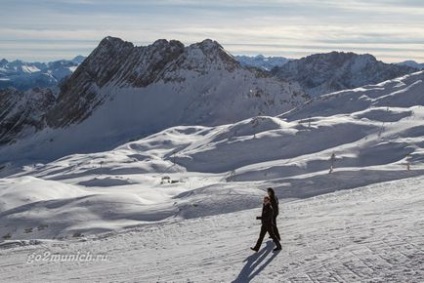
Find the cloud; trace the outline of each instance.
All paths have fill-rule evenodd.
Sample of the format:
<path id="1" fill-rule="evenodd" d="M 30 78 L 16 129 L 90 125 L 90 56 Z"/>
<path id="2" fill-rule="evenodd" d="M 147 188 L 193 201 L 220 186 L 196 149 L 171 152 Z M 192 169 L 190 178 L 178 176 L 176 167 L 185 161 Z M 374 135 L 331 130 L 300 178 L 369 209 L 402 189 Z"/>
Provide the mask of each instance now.
<path id="1" fill-rule="evenodd" d="M 248 52 L 253 55 L 260 53 L 293 57 L 303 54 L 339 50 L 375 53 L 379 54 L 389 61 L 401 59 L 422 59 L 422 48 L 424 44 L 424 1 L 366 0 L 271 0 L 267 1 L 257 0 L 232 1 L 222 0 L 206 1 L 184 0 L 120 0 L 4 0 L 0 12 L 0 54 L 15 52 L 19 58 L 19 48 L 7 52 L 7 44 L 1 43 L 9 40 L 24 41 L 30 46 L 34 46 L 34 58 L 42 47 L 66 45 L 66 41 L 84 42 L 85 49 L 81 47 L 77 50 L 86 50 L 104 37 L 110 35 L 119 37 L 137 44 L 149 44 L 160 38 L 176 39 L 188 44 L 211 38 L 218 41 L 231 52 Z"/>

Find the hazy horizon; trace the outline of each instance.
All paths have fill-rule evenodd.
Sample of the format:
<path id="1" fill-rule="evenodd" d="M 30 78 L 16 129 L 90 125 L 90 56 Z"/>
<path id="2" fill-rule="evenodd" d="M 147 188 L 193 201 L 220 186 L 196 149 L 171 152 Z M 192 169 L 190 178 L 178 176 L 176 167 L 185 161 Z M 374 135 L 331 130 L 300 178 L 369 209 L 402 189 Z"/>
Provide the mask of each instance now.
<path id="1" fill-rule="evenodd" d="M 271 0 L 267 1 L 247 0 L 232 2 L 221 0 L 210 1 L 178 0 L 147 0 L 143 1 L 129 0 L 116 1 L 108 0 L 41 0 L 36 2 L 31 0 L 2 0 L 0 15 L 0 57 L 12 61 L 16 59 L 45 62 L 60 59 L 69 59 L 79 55 L 87 56 L 97 46 L 101 39 L 107 36 L 119 37 L 138 46 L 148 45 L 159 39 L 178 40 L 187 45 L 209 38 L 216 40 L 231 54 L 253 56 L 261 54 L 267 57 L 299 58 L 318 53 L 327 53 L 333 51 L 353 52 L 359 54 L 372 54 L 379 60 L 390 63 L 413 60 L 419 63 L 424 62 L 424 55 L 422 51 L 424 46 L 424 2 L 417 0 L 398 1 L 394 0 Z"/>
<path id="2" fill-rule="evenodd" d="M 9 63 L 17 60 L 22 61 L 28 63 L 46 63 L 53 62 L 59 60 L 72 60 L 79 56 L 88 57 L 93 50 L 98 46 L 99 41 L 88 54 L 77 54 L 69 56 L 66 58 L 61 57 L 43 60 L 31 59 L 31 56 L 27 59 L 23 58 L 10 58 L 0 57 L 0 60 L 6 59 Z M 266 58 L 283 58 L 291 60 L 292 59 L 301 59 L 301 58 L 317 54 L 329 53 L 334 51 L 348 53 L 353 51 L 334 50 L 330 50 L 326 52 L 319 52 L 308 54 L 294 58 L 295 57 L 291 57 L 279 56 L 278 54 L 274 55 L 267 55 L 262 53 L 242 54 L 235 54 L 231 52 L 224 46 L 223 47 L 224 49 L 234 56 L 245 56 L 252 57 L 263 56 Z M 369 54 L 375 56 L 377 60 L 382 61 L 386 63 L 401 63 L 407 61 L 414 61 L 419 64 L 424 63 L 413 59 L 406 59 L 401 61 L 397 61 L 391 62 L 383 60 L 377 57 L 373 54 L 367 53 L 360 53 L 352 52 L 360 55 Z M 136 46 L 146 46 L 154 43 L 153 42 L 143 45 L 139 45 L 132 43 Z M 190 44 L 185 44 L 186 46 Z"/>

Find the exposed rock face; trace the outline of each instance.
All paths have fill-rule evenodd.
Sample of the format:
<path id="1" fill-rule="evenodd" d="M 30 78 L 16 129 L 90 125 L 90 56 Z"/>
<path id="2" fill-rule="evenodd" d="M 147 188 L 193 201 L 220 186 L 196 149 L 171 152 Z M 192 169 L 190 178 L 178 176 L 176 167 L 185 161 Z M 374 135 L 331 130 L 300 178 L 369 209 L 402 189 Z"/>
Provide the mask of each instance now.
<path id="1" fill-rule="evenodd" d="M 217 42 L 209 39 L 187 46 L 178 41 L 159 40 L 148 46 L 137 47 L 118 38 L 108 37 L 101 41 L 99 45 L 84 61 L 68 79 L 61 84 L 59 94 L 47 89 L 36 89 L 24 92 L 11 89 L 0 91 L 0 145 L 5 146 L 16 141 L 24 140 L 13 145 L 21 151 L 39 149 L 39 157 L 57 158 L 76 152 L 105 150 L 134 138 L 151 134 L 176 125 L 201 125 L 212 126 L 226 124 L 261 115 L 273 116 L 278 115 L 304 103 L 310 96 L 305 93 L 305 89 L 313 95 L 380 82 L 416 70 L 412 68 L 381 63 L 370 55 L 358 55 L 351 53 L 334 53 L 314 55 L 300 60 L 293 60 L 274 70 L 276 77 L 269 73 L 258 69 L 244 67 Z M 7 147 L 2 147 L 4 153 Z"/>
<path id="2" fill-rule="evenodd" d="M 272 70 L 273 74 L 279 78 L 289 80 L 298 81 L 309 95 L 314 96 L 341 90 L 355 88 L 370 84 L 375 84 L 411 73 L 419 70 L 418 69 L 406 66 L 402 66 L 394 64 L 386 64 L 377 60 L 371 55 L 359 55 L 352 53 L 332 52 L 325 54 L 319 54 L 313 55 L 297 60 L 292 60 L 280 67 L 277 67 Z"/>
<path id="3" fill-rule="evenodd" d="M 125 115 L 129 117 L 125 122 L 146 126 L 143 133 L 159 130 L 182 123 L 189 124 L 213 124 L 233 122 L 260 114 L 276 115 L 304 102 L 306 98 L 297 83 L 282 82 L 259 70 L 254 70 L 243 67 L 215 41 L 208 39 L 186 47 L 179 41 L 156 40 L 152 45 L 137 47 L 118 38 L 106 37 L 99 45 L 84 61 L 69 78 L 60 85 L 60 91 L 54 103 L 45 108 L 35 129 L 41 129 L 45 126 L 55 129 L 68 127 L 86 121 L 102 105 L 108 102 L 107 111 L 115 112 L 114 117 Z M 126 107 L 132 103 L 138 103 L 132 111 L 115 111 L 117 107 Z M 11 142 L 22 130 L 18 130 L 6 139 Z M 122 101 L 128 98 L 129 92 L 134 102 Z M 146 114 L 140 115 L 131 113 L 135 111 Z M 32 122 L 22 123 L 32 126 Z M 114 104 L 113 99 L 120 102 Z M 162 113 L 158 119 L 157 113 Z"/>
<path id="4" fill-rule="evenodd" d="M 197 77 L 215 77 L 217 73 L 228 74 L 244 68 L 215 41 L 209 39 L 186 47 L 179 41 L 158 40 L 148 47 L 136 47 L 129 43 L 117 38 L 106 37 L 62 87 L 57 103 L 47 115 L 47 124 L 53 128 L 62 127 L 85 120 L 97 106 L 103 103 L 110 93 L 102 90 L 109 88 L 143 88 L 158 83 L 171 83 L 178 84 L 178 89 L 187 89 Z M 255 77 L 267 75 L 255 73 Z M 296 94 L 302 94 L 299 90 Z"/>
<path id="5" fill-rule="evenodd" d="M 101 41 L 99 45 L 62 87 L 57 104 L 47 115 L 47 124 L 52 127 L 62 127 L 69 124 L 81 122 L 89 116 L 93 109 L 103 102 L 105 97 L 99 90 L 106 86 L 142 88 L 162 80 L 166 82 L 175 81 L 182 82 L 187 79 L 184 75 L 172 76 L 177 71 L 181 74 L 181 70 L 195 70 L 205 76 L 214 66 L 221 69 L 233 70 L 239 66 L 238 62 L 229 56 L 217 42 L 206 40 L 200 43 L 185 48 L 181 42 L 173 40 L 159 40 L 147 47 L 134 47 L 132 43 L 125 42 L 118 38 L 108 37 Z M 66 116 L 62 109 L 66 109 Z"/>
<path id="6" fill-rule="evenodd" d="M 126 61 L 133 47 L 131 43 L 125 42 L 116 38 L 107 37 L 101 41 L 99 45 L 62 86 L 56 105 L 47 113 L 47 122 L 49 126 L 56 127 L 64 126 L 71 123 L 75 123 L 86 119 L 94 108 L 102 102 L 102 98 L 98 94 L 98 90 L 113 78 L 117 74 L 122 63 Z"/>
<path id="7" fill-rule="evenodd" d="M 179 41 L 158 40 L 151 45 L 137 47 L 118 38 L 106 37 L 93 52 L 89 55 L 70 77 L 61 84 L 59 93 L 56 99 L 51 90 L 36 89 L 32 91 L 22 92 L 10 89 L 1 91 L 0 144 L 9 143 L 45 128 L 64 128 L 81 123 L 91 117 L 98 107 L 109 101 L 119 100 L 119 103 L 109 103 L 108 110 L 114 118 L 127 114 L 129 118 L 120 120 L 120 128 L 126 123 L 139 125 L 145 134 L 180 124 L 214 125 L 222 123 L 228 123 L 258 115 L 277 115 L 302 103 L 311 96 L 349 88 L 353 88 L 394 78 L 417 70 L 410 67 L 385 64 L 376 60 L 373 56 L 334 52 L 327 54 L 317 54 L 298 60 L 293 60 L 273 70 L 274 77 L 265 71 L 244 67 L 217 42 L 209 39 L 186 47 Z M 130 111 L 116 111 L 115 107 L 128 107 L 132 103 Z M 130 96 L 133 102 L 123 101 Z M 2 60 L 0 64 L 8 64 L 7 60 Z M 134 110 L 143 114 L 133 114 Z M 105 123 L 97 123 L 107 127 Z"/>
<path id="8" fill-rule="evenodd" d="M 421 70 L 424 70 L 424 65 L 422 62 L 421 64 L 416 62 L 417 61 L 410 60 L 406 60 L 408 61 L 404 61 L 396 64 L 398 65 L 407 66 Z"/>
<path id="9" fill-rule="evenodd" d="M 0 90 L 0 105 L 2 106 L 0 109 L 0 145 L 8 143 L 12 141 L 20 136 L 40 130 L 45 127 L 44 114 L 54 105 L 55 97 L 50 89 L 44 89 L 37 88 L 24 92 L 13 89 Z"/>

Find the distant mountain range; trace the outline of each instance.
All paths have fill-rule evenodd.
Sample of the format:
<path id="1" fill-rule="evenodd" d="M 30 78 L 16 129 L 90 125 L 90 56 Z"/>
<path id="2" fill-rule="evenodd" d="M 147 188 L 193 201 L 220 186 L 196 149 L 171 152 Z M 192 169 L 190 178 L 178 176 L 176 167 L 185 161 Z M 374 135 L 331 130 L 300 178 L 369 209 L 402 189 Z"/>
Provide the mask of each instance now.
<path id="1" fill-rule="evenodd" d="M 84 56 L 78 56 L 71 60 L 60 60 L 47 63 L 33 62 L 25 62 L 18 60 L 10 62 L 5 59 L 0 60 L 0 89 L 4 89 L 10 87 L 23 91 L 36 87 L 47 88 L 45 87 L 53 88 L 57 86 L 59 82 L 74 72 L 80 63 L 84 60 Z"/>
<path id="2" fill-rule="evenodd" d="M 417 61 L 410 60 L 406 60 L 408 61 L 405 61 L 397 64 L 400 65 L 407 66 L 422 70 L 424 70 L 424 63 L 421 64 L 416 62 Z"/>
<path id="3" fill-rule="evenodd" d="M 35 87 L 43 88 L 47 87 L 53 89 L 62 81 L 73 73 L 86 57 L 80 55 L 71 60 L 59 60 L 46 63 L 34 62 L 26 62 L 19 60 L 9 62 L 5 59 L 0 60 L 0 89 L 4 89 L 10 87 L 16 88 L 18 90 L 25 91 Z M 254 67 L 262 70 L 276 73 L 278 69 L 284 69 L 283 65 L 291 61 L 297 62 L 308 61 L 316 55 L 312 55 L 301 59 L 291 59 L 283 57 L 273 56 L 266 57 L 263 55 L 251 56 L 239 55 L 233 57 L 244 67 Z M 411 60 L 395 64 L 401 66 L 407 66 L 417 70 L 424 69 L 424 65 Z M 357 56 L 358 58 L 364 56 L 351 53 L 345 53 L 331 52 L 333 53 L 321 54 L 321 57 L 327 55 L 331 58 L 331 54 L 346 54 L 345 60 L 350 60 L 351 55 Z M 289 74 L 289 78 L 293 76 L 296 81 L 300 78 Z M 332 66 L 332 62 L 328 62 L 328 66 Z M 328 92 L 329 89 L 324 88 L 324 92 Z M 381 78 L 377 78 L 375 81 L 381 80 Z M 343 90 L 346 87 L 341 86 Z"/>
<path id="4" fill-rule="evenodd" d="M 289 61 L 291 60 L 283 57 L 266 57 L 262 55 L 258 55 L 256 56 L 235 56 L 235 59 L 239 61 L 240 62 L 242 66 L 249 67 L 254 67 L 262 69 L 267 71 L 271 71 L 274 67 L 278 67 L 283 65 Z"/>
<path id="5" fill-rule="evenodd" d="M 1 61 L 2 71 L 16 74 L 16 78 L 26 77 L 36 83 L 29 89 L 23 87 L 24 83 L 15 83 L 15 88 L 0 89 L 0 147 L 15 143 L 32 148 L 37 144 L 57 144 L 39 155 L 49 159 L 76 152 L 88 152 L 110 148 L 132 139 L 145 136 L 176 125 L 201 125 L 212 126 L 226 124 L 261 115 L 273 116 L 283 113 L 303 104 L 315 96 L 340 90 L 353 88 L 393 79 L 418 70 L 412 67 L 381 63 L 370 55 L 336 52 L 312 55 L 301 59 L 288 60 L 259 56 L 249 60 L 231 55 L 217 42 L 209 39 L 187 46 L 176 40 L 159 40 L 148 46 L 135 47 L 132 43 L 113 37 L 107 37 L 101 41 L 96 49 L 86 58 L 79 57 L 71 61 L 59 61 L 45 64 Z M 38 76 L 49 80 L 32 80 Z M 3 160 L 9 160 L 7 154 L 2 156 Z M 44 84 L 50 84 L 51 88 L 45 88 Z M 7 76 L 3 76 L 3 81 L 7 82 Z M 16 85 L 22 86 L 16 90 Z"/>
<path id="6" fill-rule="evenodd" d="M 264 70 L 271 71 L 275 67 L 281 67 L 285 64 L 290 61 L 297 61 L 303 59 L 291 59 L 283 57 L 275 57 L 269 56 L 271 57 L 265 57 L 264 55 L 250 56 L 243 55 L 239 55 L 234 57 L 244 66 L 249 67 L 255 67 L 260 68 Z M 411 67 L 419 70 L 424 69 L 424 65 L 416 62 L 412 60 L 407 60 L 407 61 L 396 63 L 396 65 L 405 66 Z M 353 54 L 355 53 L 330 52 L 329 54 L 337 53 L 344 54 Z M 313 54 L 309 56 L 305 57 L 305 59 L 314 56 Z M 362 55 L 357 55 L 360 56 Z"/>

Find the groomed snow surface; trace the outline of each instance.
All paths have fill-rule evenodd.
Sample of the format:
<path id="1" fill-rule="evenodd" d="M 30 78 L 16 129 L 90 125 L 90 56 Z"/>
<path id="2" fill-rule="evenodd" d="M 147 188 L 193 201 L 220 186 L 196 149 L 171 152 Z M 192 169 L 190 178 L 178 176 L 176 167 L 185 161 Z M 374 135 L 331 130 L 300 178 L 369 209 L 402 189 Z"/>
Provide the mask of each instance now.
<path id="1" fill-rule="evenodd" d="M 424 222 L 422 218 L 424 207 L 423 177 L 416 177 L 327 194 L 307 199 L 288 201 L 280 204 L 281 210 L 278 223 L 282 239 L 283 250 L 278 253 L 271 252 L 275 245 L 267 238 L 258 254 L 249 250 L 256 240 L 261 226 L 254 218 L 261 212 L 258 208 L 230 213 L 184 220 L 175 219 L 161 224 L 145 225 L 119 231 L 70 240 L 5 241 L 0 247 L 0 274 L 2 282 L 424 282 L 424 276 Z M 192 211 L 203 209 L 200 204 Z M 226 199 L 234 198 L 229 193 Z M 72 255 L 81 258 L 75 260 Z"/>

